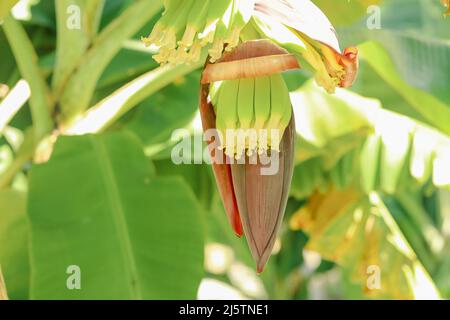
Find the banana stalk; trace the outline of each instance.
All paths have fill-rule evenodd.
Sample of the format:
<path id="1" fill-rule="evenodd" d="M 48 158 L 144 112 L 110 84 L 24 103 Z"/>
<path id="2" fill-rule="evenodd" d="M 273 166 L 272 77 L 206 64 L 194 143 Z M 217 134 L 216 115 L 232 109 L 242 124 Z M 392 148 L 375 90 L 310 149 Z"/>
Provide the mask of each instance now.
<path id="1" fill-rule="evenodd" d="M 254 40 L 240 45 L 233 51 L 225 55 L 218 63 L 206 66 L 203 74 L 200 104 L 200 110 L 204 130 L 217 129 L 222 132 L 206 141 L 213 161 L 212 165 L 218 187 L 227 215 L 235 233 L 239 236 L 245 234 L 250 249 L 255 260 L 258 273 L 262 272 L 271 254 L 284 215 L 293 173 L 295 126 L 288 90 L 280 73 L 300 66 L 288 53 L 269 41 Z M 282 139 L 276 142 L 269 137 L 269 146 L 265 145 L 259 152 L 252 152 L 258 146 L 263 144 L 258 137 L 244 134 L 244 148 L 229 142 L 223 131 L 231 128 L 246 131 L 267 129 L 280 130 Z M 256 68 L 249 62 L 258 57 L 264 61 Z M 277 166 L 275 171 L 267 173 L 275 161 Z M 279 64 L 271 64 L 273 56 L 278 57 Z M 229 68 L 231 64 L 240 68 Z M 241 161 L 233 161 L 236 156 Z M 222 141 L 215 141 L 219 136 Z"/>

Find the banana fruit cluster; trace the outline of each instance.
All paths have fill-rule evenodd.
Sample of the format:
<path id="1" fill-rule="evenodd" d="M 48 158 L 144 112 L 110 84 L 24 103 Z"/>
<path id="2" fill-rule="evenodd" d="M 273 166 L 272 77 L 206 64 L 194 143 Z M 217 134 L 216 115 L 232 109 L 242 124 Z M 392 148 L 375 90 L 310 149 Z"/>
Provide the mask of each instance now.
<path id="1" fill-rule="evenodd" d="M 216 116 L 216 127 L 221 137 L 221 146 L 227 156 L 239 159 L 246 155 L 250 156 L 255 153 L 263 154 L 269 150 L 280 151 L 280 143 L 285 131 L 289 124 L 292 116 L 292 110 L 288 88 L 281 74 L 275 74 L 267 77 L 237 79 L 212 83 L 210 87 L 210 100 L 215 110 Z"/>
<path id="2" fill-rule="evenodd" d="M 255 5 L 255 0 L 164 0 L 165 10 L 161 18 L 154 27 L 149 37 L 141 39 L 147 46 L 154 45 L 160 48 L 159 53 L 154 57 L 157 62 L 163 64 L 169 63 L 173 64 L 194 63 L 199 62 L 203 48 L 207 46 L 211 62 L 217 61 L 222 55 L 225 49 L 230 51 L 239 44 L 241 32 L 252 17 Z"/>

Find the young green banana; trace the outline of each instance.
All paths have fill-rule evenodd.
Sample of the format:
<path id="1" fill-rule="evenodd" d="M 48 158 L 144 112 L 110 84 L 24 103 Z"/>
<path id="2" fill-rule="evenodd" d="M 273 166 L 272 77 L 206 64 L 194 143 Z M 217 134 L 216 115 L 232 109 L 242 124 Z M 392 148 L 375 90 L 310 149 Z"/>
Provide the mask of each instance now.
<path id="1" fill-rule="evenodd" d="M 188 16 L 186 28 L 182 38 L 178 43 L 178 48 L 175 55 L 172 59 L 174 63 L 181 63 L 194 62 L 200 54 L 198 51 L 197 46 L 191 53 L 189 50 L 193 45 L 197 35 L 200 29 L 204 27 L 205 23 L 205 19 L 210 5 L 210 0 L 198 1 L 200 0 L 195 0 L 192 6 Z"/>
<path id="2" fill-rule="evenodd" d="M 236 144 L 233 133 L 238 127 L 239 122 L 237 106 L 239 91 L 239 80 L 230 80 L 228 81 L 223 81 L 220 92 L 216 109 L 217 111 L 216 127 L 222 136 L 222 146 L 225 150 L 226 155 L 233 156 L 236 154 Z"/>
<path id="3" fill-rule="evenodd" d="M 228 155 L 240 158 L 245 149 L 250 154 L 257 150 L 260 154 L 270 149 L 278 151 L 285 131 L 292 118 L 292 110 L 288 88 L 281 74 L 277 74 L 268 77 L 252 78 L 219 82 L 210 85 L 210 100 L 215 109 L 217 116 L 216 125 L 223 138 L 223 147 Z"/>
<path id="4" fill-rule="evenodd" d="M 227 51 L 231 51 L 234 48 L 239 44 L 240 36 L 241 32 L 250 20 L 254 12 L 255 4 L 255 0 L 234 0 L 235 4 L 233 10 L 233 18 L 231 24 L 229 35 L 225 41 L 228 45 L 226 49 Z"/>
<path id="5" fill-rule="evenodd" d="M 280 122 L 278 123 L 277 128 L 279 133 L 279 137 L 280 141 L 282 139 L 286 129 L 288 127 L 293 115 L 292 112 L 292 104 L 291 104 L 289 92 L 288 92 L 286 96 L 284 111 L 284 113 L 281 118 Z M 273 148 L 278 150 L 276 145 L 272 147 L 275 147 Z"/>
<path id="6" fill-rule="evenodd" d="M 270 118 L 271 104 L 270 105 L 271 97 L 271 86 L 270 77 L 260 77 L 255 79 L 255 103 L 254 101 L 255 109 L 255 120 L 254 127 L 257 131 L 263 129 L 266 122 Z"/>
<path id="7" fill-rule="evenodd" d="M 164 8 L 164 12 L 162 14 L 163 16 L 175 9 L 180 5 L 183 0 L 164 0 L 163 3 Z"/>
<path id="8" fill-rule="evenodd" d="M 170 23 L 174 18 L 176 13 L 176 8 L 179 7 L 183 0 L 165 0 L 164 3 L 165 10 L 162 15 L 162 16 L 155 25 L 150 33 L 149 37 L 142 37 L 141 39 L 147 47 L 152 44 L 156 44 L 160 43 L 165 31 L 168 27 Z"/>
<path id="9" fill-rule="evenodd" d="M 178 10 L 176 10 L 177 14 L 170 26 L 165 32 L 164 36 L 161 43 L 161 48 L 167 48 L 171 51 L 168 59 L 170 63 L 176 63 L 178 57 L 176 48 L 178 44 L 177 39 L 178 34 L 182 32 L 187 22 L 190 15 L 190 11 L 192 7 L 196 2 L 196 0 L 184 0 Z"/>
<path id="10" fill-rule="evenodd" d="M 199 61 L 200 59 L 203 46 L 198 38 L 198 34 L 205 26 L 207 16 L 210 9 L 214 4 L 211 2 L 214 0 L 206 0 L 202 1 L 196 0 L 197 1 L 192 8 L 189 16 L 194 18 L 188 22 L 185 33 L 184 33 L 183 37 L 179 43 L 178 54 L 180 58 L 178 62 L 195 63 Z"/>
<path id="11" fill-rule="evenodd" d="M 265 127 L 267 131 L 269 139 L 270 147 L 275 150 L 279 150 L 279 146 L 282 136 L 287 125 L 283 129 L 278 126 L 291 108 L 290 103 L 289 91 L 285 82 L 281 74 L 277 74 L 270 77 L 271 83 L 271 110 L 270 117 Z M 289 119 L 288 123 L 289 125 L 290 118 Z"/>
<path id="12" fill-rule="evenodd" d="M 205 20 L 209 10 L 211 2 L 211 0 L 204 0 L 202 1 L 196 0 L 190 11 L 186 28 L 185 32 L 181 41 L 177 42 L 180 48 L 190 48 L 193 44 L 198 32 L 205 26 Z"/>
<path id="13" fill-rule="evenodd" d="M 229 52 L 239 44 L 241 33 L 248 24 L 255 10 L 256 0 L 163 0 L 165 9 L 160 19 L 155 25 L 149 37 L 141 39 L 146 46 L 154 45 L 159 47 L 159 54 L 155 55 L 154 59 L 161 64 L 171 63 L 171 64 L 194 63 L 200 60 L 204 47 L 208 46 L 208 50 L 212 64 L 222 57 L 225 47 Z"/>
<path id="14" fill-rule="evenodd" d="M 229 5 L 225 12 L 219 20 L 216 27 L 215 36 L 212 47 L 208 51 L 211 58 L 212 63 L 216 62 L 222 56 L 225 44 L 225 40 L 229 32 L 233 15 L 233 9 L 235 5 L 235 1 L 230 1 Z"/>
<path id="15" fill-rule="evenodd" d="M 255 78 L 248 78 L 246 79 L 241 79 L 239 85 L 238 108 L 238 112 L 240 127 L 243 129 L 250 129 L 253 122 L 254 114 L 254 107 L 255 85 Z"/>
<path id="16" fill-rule="evenodd" d="M 271 112 L 279 113 L 281 115 L 280 120 L 276 128 L 278 130 L 280 141 L 283 137 L 284 133 L 290 122 L 292 117 L 292 107 L 290 95 L 289 90 L 285 81 L 281 74 L 279 80 L 280 89 L 284 94 L 280 97 L 282 100 L 281 104 L 282 104 L 281 108 L 278 112 L 276 109 Z M 278 147 L 275 144 L 274 148 Z"/>
<path id="17" fill-rule="evenodd" d="M 237 156 L 239 157 L 243 154 L 246 149 L 250 155 L 257 147 L 257 135 L 254 131 L 252 126 L 254 122 L 254 108 L 255 86 L 255 78 L 248 78 L 246 79 L 241 79 L 239 85 L 238 106 L 238 110 L 239 126 L 241 130 L 238 134 L 238 143 Z"/>
<path id="18" fill-rule="evenodd" d="M 215 110 L 215 112 L 217 112 L 216 108 L 218 103 L 219 98 L 221 89 L 222 87 L 222 81 L 218 81 L 210 84 L 209 95 L 211 104 L 212 104 Z"/>
<path id="19" fill-rule="evenodd" d="M 160 46 L 160 53 L 154 57 L 156 61 L 162 63 L 171 62 L 175 62 L 176 58 L 177 38 L 177 34 L 181 32 L 187 21 L 190 9 L 194 3 L 194 0 L 183 0 L 180 5 L 177 9 L 167 13 L 166 15 L 162 17 L 160 21 L 163 21 L 163 25 L 166 25 L 166 20 L 171 22 L 164 30 L 161 38 L 155 41 L 156 45 Z"/>

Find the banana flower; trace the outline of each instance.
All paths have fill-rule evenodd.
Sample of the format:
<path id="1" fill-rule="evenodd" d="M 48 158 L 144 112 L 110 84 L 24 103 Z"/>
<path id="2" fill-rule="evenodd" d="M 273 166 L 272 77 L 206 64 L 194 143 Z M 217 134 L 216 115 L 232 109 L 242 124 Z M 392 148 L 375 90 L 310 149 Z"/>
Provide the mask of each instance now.
<path id="1" fill-rule="evenodd" d="M 331 94 L 338 87 L 350 87 L 355 79 L 358 68 L 358 53 L 356 48 L 349 48 L 341 52 L 334 28 L 321 10 L 308 0 L 164 0 L 165 11 L 148 38 L 142 38 L 145 44 L 159 46 L 159 52 L 154 58 L 161 64 L 199 63 L 203 52 L 207 51 L 209 56 L 203 71 L 201 84 L 200 109 L 205 134 L 211 130 L 215 133 L 206 137 L 216 180 L 227 215 L 235 234 L 239 236 L 245 235 L 256 264 L 258 273 L 262 272 L 271 254 L 286 208 L 293 171 L 294 157 L 295 123 L 288 88 L 282 76 L 283 72 L 304 67 L 314 72 L 317 83 Z"/>

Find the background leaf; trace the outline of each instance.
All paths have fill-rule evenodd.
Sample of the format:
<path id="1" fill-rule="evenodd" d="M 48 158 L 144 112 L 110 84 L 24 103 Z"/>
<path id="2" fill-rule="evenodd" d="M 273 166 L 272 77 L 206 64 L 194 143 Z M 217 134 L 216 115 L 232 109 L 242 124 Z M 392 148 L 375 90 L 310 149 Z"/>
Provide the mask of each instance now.
<path id="1" fill-rule="evenodd" d="M 52 158 L 47 164 L 34 167 L 31 173 L 29 207 L 32 234 L 31 259 L 32 277 L 31 298 L 36 299 L 66 298 L 71 299 L 171 299 L 194 299 L 202 273 L 202 257 L 203 236 L 201 211 L 194 196 L 184 183 L 178 179 L 156 178 L 150 164 L 146 159 L 137 140 L 130 134 L 123 133 L 101 136 L 86 136 L 60 139 Z M 66 286 L 66 269 L 71 265 L 78 265 L 81 269 L 82 290 L 68 290 Z"/>
<path id="2" fill-rule="evenodd" d="M 325 194 L 315 194 L 309 204 L 293 216 L 290 224 L 295 228 L 300 228 L 308 233 L 309 237 L 307 248 L 318 252 L 327 259 L 335 261 L 344 267 L 350 274 L 351 280 L 360 284 L 362 289 L 368 296 L 376 298 L 399 299 L 435 299 L 441 297 L 427 272 L 404 237 L 379 196 L 374 193 L 367 198 L 349 189 L 344 192 L 332 191 Z M 373 272 L 380 272 L 380 283 L 374 282 L 372 288 L 369 282 Z"/>
<path id="3" fill-rule="evenodd" d="M 383 0 L 350 0 L 352 1 L 339 0 L 335 2 L 331 2 L 326 0 L 313 0 L 313 2 L 321 8 L 330 19 L 334 26 L 347 26 L 352 24 L 360 20 L 363 16 L 367 15 L 367 8 L 372 5 L 378 5 Z"/>
<path id="4" fill-rule="evenodd" d="M 0 263 L 6 283 L 9 299 L 28 299 L 29 278 L 28 237 L 28 226 L 26 218 L 26 195 L 22 192 L 11 190 L 0 191 L 0 244 Z"/>
<path id="5" fill-rule="evenodd" d="M 33 120 L 28 102 L 19 110 L 0 110 L 3 135 L 0 139 L 0 188 L 5 188 L 0 194 L 0 258 L 12 300 L 32 298 L 56 299 L 125 298 L 164 299 L 173 298 L 328 299 L 425 298 L 438 297 L 437 287 L 444 298 L 450 298 L 450 209 L 448 193 L 450 186 L 450 144 L 447 119 L 450 102 L 450 20 L 443 18 L 443 8 L 439 0 L 345 0 L 335 1 L 313 0 L 334 23 L 341 47 L 359 46 L 361 54 L 359 75 L 352 88 L 329 95 L 310 82 L 311 74 L 302 69 L 284 74 L 292 95 L 297 124 L 296 166 L 285 218 L 271 258 L 264 273 L 257 277 L 245 239 L 237 239 L 230 229 L 209 165 L 174 165 L 171 159 L 172 147 L 179 142 L 169 139 L 177 128 L 187 129 L 193 140 L 202 134 L 197 111 L 200 67 L 204 64 L 159 67 L 152 57 L 157 51 L 156 47 L 145 48 L 139 39 L 150 32 L 161 14 L 163 1 L 107 0 L 100 9 L 101 1 L 73 0 L 83 7 L 82 31 L 66 29 L 67 1 L 34 1 L 22 0 L 13 26 L 28 43 L 26 50 L 17 50 L 17 33 L 10 32 L 10 42 L 5 35 L 5 25 L 0 21 L 0 107 L 20 105 L 19 99 L 13 104 L 3 98 L 27 74 L 21 74 L 16 62 L 34 51 L 35 58 L 25 59 L 44 84 L 61 81 L 59 89 L 53 85 L 54 111 L 50 112 L 52 132 L 35 153 Z M 67 290 L 68 265 L 81 266 L 81 290 Z M 380 265 L 382 285 L 380 290 L 367 290 L 369 265 Z M 368 11 L 368 6 L 374 4 L 380 9 L 381 29 L 370 29 L 369 20 L 376 11 Z M 47 97 L 47 90 L 33 84 L 32 97 Z M 72 119 L 71 113 L 82 113 L 80 119 Z M 94 135 L 67 137 L 63 134 Z M 1 1 L 0 7 L 13 2 Z"/>
<path id="6" fill-rule="evenodd" d="M 137 110 L 135 117 L 125 126 L 139 136 L 145 145 L 150 145 L 164 142 L 170 139 L 174 130 L 186 127 L 194 118 L 197 112 L 198 106 L 198 95 L 200 79 L 200 72 L 194 72 L 187 76 L 178 78 L 174 83 L 142 102 Z"/>

